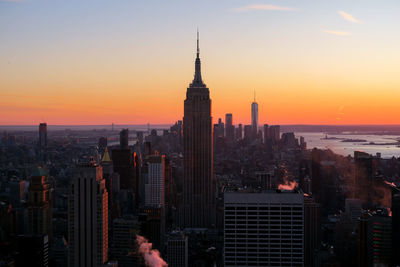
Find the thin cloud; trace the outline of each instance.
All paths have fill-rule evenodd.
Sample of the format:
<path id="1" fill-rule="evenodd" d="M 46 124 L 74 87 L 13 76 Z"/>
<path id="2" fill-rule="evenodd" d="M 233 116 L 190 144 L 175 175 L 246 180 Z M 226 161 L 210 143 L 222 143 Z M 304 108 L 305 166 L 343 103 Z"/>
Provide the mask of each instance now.
<path id="1" fill-rule="evenodd" d="M 348 36 L 351 34 L 348 32 L 337 31 L 329 30 L 324 30 L 324 32 L 335 35 L 340 36 Z"/>
<path id="2" fill-rule="evenodd" d="M 241 7 L 236 8 L 232 9 L 237 12 L 250 11 L 264 10 L 265 11 L 293 11 L 296 9 L 294 8 L 288 7 L 275 5 L 261 4 L 256 4 L 254 5 L 249 5 Z"/>
<path id="3" fill-rule="evenodd" d="M 360 21 L 354 17 L 352 15 L 341 10 L 337 12 L 345 19 L 351 22 L 356 23 L 361 23 L 361 21 Z"/>

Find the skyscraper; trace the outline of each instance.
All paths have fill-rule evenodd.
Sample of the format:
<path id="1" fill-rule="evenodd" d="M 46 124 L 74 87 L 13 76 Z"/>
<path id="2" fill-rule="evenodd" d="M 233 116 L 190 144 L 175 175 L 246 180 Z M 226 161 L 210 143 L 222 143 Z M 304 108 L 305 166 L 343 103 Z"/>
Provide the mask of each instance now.
<path id="1" fill-rule="evenodd" d="M 392 228 L 393 226 L 392 233 L 392 262 L 393 266 L 397 266 L 400 265 L 400 256 L 399 258 L 400 252 L 400 190 L 397 188 L 392 188 L 392 202 L 391 206 L 392 216 Z"/>
<path id="2" fill-rule="evenodd" d="M 232 114 L 229 113 L 225 115 L 225 136 L 228 143 L 233 143 L 235 136 L 235 128 L 233 125 L 233 123 Z"/>
<path id="3" fill-rule="evenodd" d="M 254 137 L 254 132 L 252 126 L 253 125 L 245 125 L 244 128 L 244 135 L 243 139 L 248 142 L 252 140 Z"/>
<path id="4" fill-rule="evenodd" d="M 103 171 L 103 177 L 105 181 L 106 188 L 108 195 L 108 202 L 109 234 L 109 238 L 111 241 L 112 235 L 112 226 L 111 222 L 113 221 L 114 217 L 118 212 L 118 205 L 114 201 L 115 196 L 114 193 L 119 191 L 119 186 L 114 187 L 115 184 L 119 185 L 119 178 L 120 178 L 119 174 L 114 172 L 113 163 L 108 152 L 108 147 L 105 147 L 105 152 L 102 159 L 100 163 Z"/>
<path id="5" fill-rule="evenodd" d="M 201 64 L 199 56 L 199 39 L 197 34 L 197 55 L 195 63 L 195 72 L 193 81 L 187 90 L 186 98 L 184 102 L 183 134 L 184 142 L 184 182 L 183 193 L 184 197 L 183 204 L 183 223 L 185 227 L 209 227 L 213 225 L 215 220 L 215 200 L 213 170 L 213 157 L 211 104 L 211 100 L 209 94 L 209 90 L 203 82 L 201 75 Z"/>
<path id="6" fill-rule="evenodd" d="M 129 130 L 127 129 L 123 129 L 120 133 L 120 148 L 123 149 L 129 149 Z"/>
<path id="7" fill-rule="evenodd" d="M 225 127 L 232 126 L 233 124 L 233 120 L 232 115 L 231 113 L 227 113 L 225 116 Z"/>
<path id="8" fill-rule="evenodd" d="M 237 129 L 236 130 L 236 140 L 241 140 L 243 137 L 243 129 L 242 124 L 239 124 Z"/>
<path id="9" fill-rule="evenodd" d="M 114 171 L 120 175 L 120 188 L 130 190 L 136 190 L 135 185 L 135 172 L 134 155 L 130 149 L 113 149 L 111 155 L 112 155 L 112 159 Z"/>
<path id="10" fill-rule="evenodd" d="M 386 209 L 379 209 L 377 210 L 363 213 L 358 220 L 358 266 L 391 266 L 392 242 L 391 238 L 392 232 L 392 219 L 389 215 Z M 398 255 L 395 256 L 397 259 Z"/>
<path id="11" fill-rule="evenodd" d="M 46 148 L 47 146 L 47 123 L 40 123 L 39 126 L 39 147 L 41 150 Z"/>
<path id="12" fill-rule="evenodd" d="M 255 92 L 254 94 L 254 100 L 251 105 L 251 122 L 253 138 L 256 138 L 258 130 L 258 105 L 255 98 Z"/>
<path id="13" fill-rule="evenodd" d="M 69 266 L 100 266 L 108 260 L 108 194 L 106 188 L 105 180 L 103 177 L 102 167 L 96 164 L 92 157 L 90 163 L 82 164 L 76 169 L 75 176 L 70 188 L 68 213 L 69 253 Z"/>
<path id="14" fill-rule="evenodd" d="M 277 144 L 279 142 L 280 138 L 280 126 L 278 125 L 270 125 L 268 131 L 268 135 L 271 140 L 271 141 L 273 144 Z"/>
<path id="15" fill-rule="evenodd" d="M 362 201 L 363 207 L 367 207 L 371 208 L 373 205 L 373 192 L 371 192 L 370 188 L 373 187 L 374 183 L 375 172 L 377 171 L 377 167 L 376 160 L 373 156 L 367 153 L 359 151 L 354 151 L 354 158 L 355 166 L 354 175 L 354 179 L 356 191 L 356 197 Z"/>
<path id="16" fill-rule="evenodd" d="M 147 182 L 145 185 L 145 206 L 160 207 L 165 205 L 165 155 L 153 155 L 148 157 L 147 161 L 148 165 L 148 177 Z"/>
<path id="17" fill-rule="evenodd" d="M 29 222 L 28 225 L 30 234 L 34 234 L 41 235 L 45 234 L 51 237 L 52 235 L 52 212 L 50 202 L 50 185 L 47 178 L 47 174 L 45 172 L 42 168 L 37 168 L 34 172 L 31 178 L 30 183 L 28 194 L 28 218 Z"/>
<path id="18" fill-rule="evenodd" d="M 315 253 L 319 250 L 320 246 L 321 238 L 321 225 L 320 212 L 321 206 L 317 203 L 308 195 L 304 195 L 304 260 L 305 266 L 315 266 Z"/>

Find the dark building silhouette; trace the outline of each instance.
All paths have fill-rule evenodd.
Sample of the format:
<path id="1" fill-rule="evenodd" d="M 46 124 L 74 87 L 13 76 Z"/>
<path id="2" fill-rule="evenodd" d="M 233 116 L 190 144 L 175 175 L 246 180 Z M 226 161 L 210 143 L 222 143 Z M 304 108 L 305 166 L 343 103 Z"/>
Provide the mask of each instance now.
<path id="1" fill-rule="evenodd" d="M 147 141 L 146 141 L 144 145 L 145 150 L 144 151 L 144 156 L 152 155 L 153 154 L 152 151 L 151 142 Z"/>
<path id="2" fill-rule="evenodd" d="M 129 130 L 127 129 L 123 129 L 120 133 L 120 148 L 123 149 L 128 149 L 129 147 Z"/>
<path id="3" fill-rule="evenodd" d="M 244 128 L 244 137 L 243 139 L 248 142 L 252 140 L 253 137 L 252 132 L 253 134 L 252 125 L 245 125 Z"/>
<path id="4" fill-rule="evenodd" d="M 358 151 L 354 151 L 355 169 L 355 175 L 354 179 L 356 191 L 356 198 L 362 200 L 363 206 L 367 208 L 372 207 L 373 203 L 373 192 L 369 189 L 374 186 L 374 177 L 376 170 L 376 165 L 375 158 L 367 153 Z"/>
<path id="5" fill-rule="evenodd" d="M 89 163 L 83 163 L 78 166 L 75 171 L 74 178 L 69 190 L 68 221 L 68 235 L 69 253 L 68 266 L 100 266 L 108 261 L 108 193 L 106 187 L 106 182 L 103 178 L 103 172 L 102 167 L 96 164 L 92 157 Z"/>
<path id="6" fill-rule="evenodd" d="M 321 196 L 320 192 L 321 192 L 322 183 L 321 182 L 322 178 L 321 161 L 321 152 L 315 148 L 314 148 L 311 153 L 311 170 L 312 180 L 311 182 L 312 194 L 314 198 L 317 202 L 320 202 Z"/>
<path id="7" fill-rule="evenodd" d="M 52 234 L 52 216 L 51 193 L 51 189 L 49 181 L 45 170 L 41 168 L 37 168 L 34 172 L 31 178 L 28 193 L 28 225 L 29 233 L 32 234 L 42 235 L 44 234 L 48 235 L 51 240 Z"/>
<path id="8" fill-rule="evenodd" d="M 103 150 L 107 147 L 108 141 L 107 142 L 107 137 L 100 137 L 98 143 L 98 145 L 99 149 Z"/>
<path id="9" fill-rule="evenodd" d="M 135 190 L 135 168 L 134 155 L 129 148 L 127 149 L 112 149 L 112 159 L 114 171 L 120 175 L 120 188 L 122 189 Z"/>
<path id="10" fill-rule="evenodd" d="M 22 200 L 24 199 L 25 192 L 27 185 L 27 181 L 23 180 L 19 181 L 12 181 L 9 183 L 10 197 L 10 202 L 14 208 L 20 207 L 23 202 Z"/>
<path id="11" fill-rule="evenodd" d="M 280 125 L 272 125 L 270 126 L 269 127 L 269 138 L 270 138 L 272 143 L 275 144 L 279 143 L 280 139 Z"/>
<path id="12" fill-rule="evenodd" d="M 358 266 L 364 266 L 368 267 L 379 266 L 391 266 L 392 242 L 391 238 L 392 234 L 392 221 L 386 209 L 384 210 L 379 210 L 371 212 L 366 212 L 361 215 L 359 219 L 358 240 Z"/>
<path id="13" fill-rule="evenodd" d="M 230 114 L 226 114 L 225 119 L 225 136 L 228 143 L 233 143 L 235 139 L 235 128 L 233 125 L 233 118 L 232 114 L 228 113 Z"/>
<path id="14" fill-rule="evenodd" d="M 43 150 L 47 147 L 47 123 L 40 123 L 39 126 L 39 147 L 42 151 Z"/>
<path id="15" fill-rule="evenodd" d="M 321 208 L 319 204 L 315 202 L 312 198 L 305 194 L 304 199 L 304 266 L 315 266 L 315 256 L 319 250 L 321 239 L 321 217 L 320 210 Z"/>
<path id="16" fill-rule="evenodd" d="M 256 101 L 255 96 L 255 92 L 254 95 L 254 100 L 251 105 L 251 118 L 252 136 L 254 140 L 257 136 L 258 130 L 258 104 Z"/>
<path id="17" fill-rule="evenodd" d="M 370 241 L 370 237 L 368 234 L 368 226 L 370 218 L 370 214 L 366 213 L 365 213 L 360 216 L 359 220 L 358 233 L 358 266 L 362 267 L 366 267 L 370 265 L 368 264 L 371 260 L 372 256 L 372 248 L 368 245 Z"/>
<path id="18" fill-rule="evenodd" d="M 219 138 L 223 138 L 224 136 L 225 125 L 224 124 L 221 119 L 220 117 L 217 124 L 214 124 L 213 132 L 213 136 L 215 139 Z"/>
<path id="19" fill-rule="evenodd" d="M 15 258 L 15 267 L 24 267 L 28 266 L 33 267 L 45 267 L 49 266 L 49 243 L 47 235 L 21 235 L 17 237 L 17 252 Z"/>
<path id="20" fill-rule="evenodd" d="M 163 249 L 164 242 L 165 228 L 165 209 L 162 205 L 158 207 L 144 207 L 140 209 L 139 219 L 141 226 L 141 231 L 144 236 L 152 243 L 154 248 L 161 250 Z"/>
<path id="21" fill-rule="evenodd" d="M 243 137 L 243 129 L 242 124 L 239 124 L 237 129 L 236 130 L 236 140 L 241 140 Z"/>
<path id="22" fill-rule="evenodd" d="M 288 148 L 294 148 L 298 146 L 298 142 L 293 132 L 282 133 L 282 143 L 283 147 Z"/>
<path id="23" fill-rule="evenodd" d="M 193 81 L 187 90 L 186 98 L 184 102 L 183 134 L 184 142 L 184 182 L 183 193 L 184 197 L 183 218 L 183 225 L 186 227 L 210 227 L 215 224 L 215 200 L 213 170 L 213 139 L 211 109 L 211 100 L 209 94 L 209 90 L 203 82 L 201 75 L 201 64 L 199 56 L 199 39 L 197 39 L 197 55 L 195 63 L 195 73 Z"/>
<path id="24" fill-rule="evenodd" d="M 399 266 L 400 264 L 400 190 L 397 188 L 392 188 L 392 202 L 391 206 L 392 216 L 392 254 L 393 266 Z"/>
<path id="25" fill-rule="evenodd" d="M 68 244 L 64 237 L 56 237 L 54 241 L 54 245 L 52 246 L 50 252 L 51 250 L 50 259 L 51 257 L 50 266 L 64 267 L 68 267 Z"/>
<path id="26" fill-rule="evenodd" d="M 110 250 L 113 259 L 118 260 L 118 266 L 122 267 L 139 266 L 139 256 L 136 252 L 137 248 L 135 248 L 136 242 L 136 235 L 139 234 L 140 226 L 137 217 L 131 216 L 126 217 L 114 219 L 112 228 L 114 232 L 112 240 L 112 246 Z"/>

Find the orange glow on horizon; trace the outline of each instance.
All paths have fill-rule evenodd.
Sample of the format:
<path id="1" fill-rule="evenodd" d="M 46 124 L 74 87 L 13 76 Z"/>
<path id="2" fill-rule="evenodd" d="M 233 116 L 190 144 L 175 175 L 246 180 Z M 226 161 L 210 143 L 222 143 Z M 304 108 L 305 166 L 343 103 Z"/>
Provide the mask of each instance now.
<path id="1" fill-rule="evenodd" d="M 194 55 L 189 46 L 185 50 L 161 56 L 156 65 L 136 63 L 133 59 L 130 61 L 121 56 L 114 58 L 110 56 L 100 60 L 91 55 L 74 68 L 70 68 L 74 64 L 69 58 L 63 58 L 63 64 L 55 65 L 51 62 L 38 64 L 32 63 L 4 68 L 0 67 L 4 79 L 0 79 L 0 125 L 34 125 L 44 121 L 51 125 L 107 125 L 112 123 L 119 124 L 171 124 L 183 118 L 183 103 L 187 88 L 193 77 L 194 65 Z M 289 56 L 271 55 L 270 62 L 258 59 L 248 51 L 234 58 L 242 64 L 236 64 L 225 54 L 203 53 L 202 64 L 203 79 L 209 88 L 212 101 L 212 115 L 215 123 L 220 117 L 224 120 L 226 113 L 233 113 L 233 123 L 250 124 L 250 108 L 255 88 L 259 107 L 259 124 L 332 124 L 336 125 L 357 124 L 400 124 L 398 102 L 400 98 L 400 82 L 396 72 L 391 70 L 397 66 L 393 63 L 382 69 L 356 62 L 343 66 L 341 61 L 330 57 L 325 58 L 323 63 L 314 65 L 306 60 L 290 61 Z M 135 60 L 146 62 L 146 57 L 142 55 Z"/>

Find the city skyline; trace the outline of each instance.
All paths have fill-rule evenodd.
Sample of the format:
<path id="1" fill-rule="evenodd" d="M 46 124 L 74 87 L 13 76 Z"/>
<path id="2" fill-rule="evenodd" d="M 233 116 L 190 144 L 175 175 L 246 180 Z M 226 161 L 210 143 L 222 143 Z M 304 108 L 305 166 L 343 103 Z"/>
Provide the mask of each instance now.
<path id="1" fill-rule="evenodd" d="M 362 6 L 347 1 L 319 2 L 271 1 L 260 3 L 245 1 L 230 1 L 191 3 L 168 2 L 134 3 L 124 0 L 115 5 L 104 1 L 82 3 L 77 1 L 51 3 L 51 1 L 32 0 L 28 1 L 0 1 L 0 23 L 8 27 L 0 27 L 0 31 L 5 41 L 1 43 L 0 82 L 0 110 L 3 115 L 0 119 L 0 125 L 34 125 L 45 120 L 49 125 L 122 124 L 171 124 L 184 116 L 181 104 L 186 86 L 186 77 L 192 75 L 191 64 L 193 53 L 195 29 L 199 27 L 202 34 L 203 59 L 214 105 L 214 118 L 223 118 L 225 113 L 233 113 L 236 122 L 250 123 L 252 92 L 256 88 L 260 123 L 281 124 L 398 124 L 396 100 L 399 96 L 397 37 L 391 34 L 398 20 L 395 16 L 400 7 L 395 1 L 385 1 L 385 5 L 371 1 L 364 1 Z M 200 17 L 205 15 L 211 19 L 205 21 Z"/>
<path id="2" fill-rule="evenodd" d="M 212 266 L 217 267 L 282 266 L 306 267 L 349 266 L 400 266 L 400 123 L 398 116 L 400 60 L 395 32 L 400 6 L 395 0 L 363 0 L 363 6 L 352 1 L 272 0 L 137 1 L 127 0 L 0 0 L 0 84 L 0 266 L 61 267 L 89 266 L 107 267 L 167 267 Z"/>

